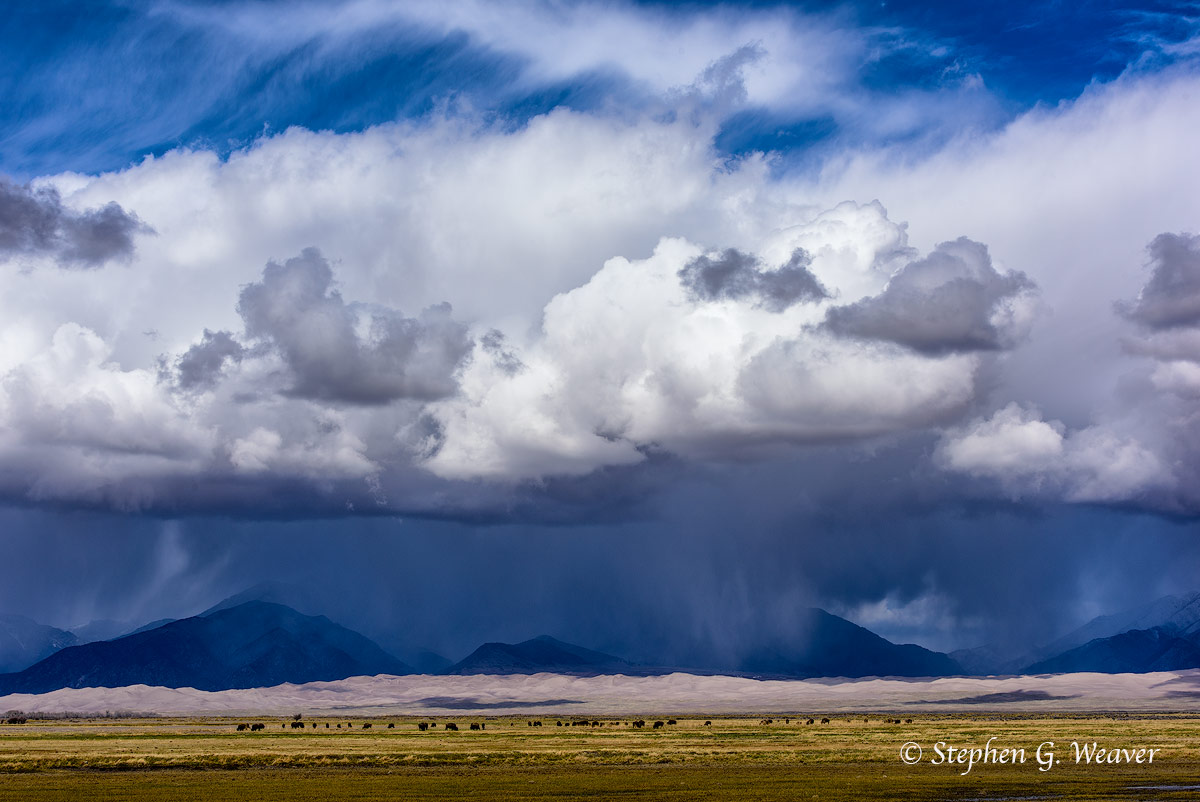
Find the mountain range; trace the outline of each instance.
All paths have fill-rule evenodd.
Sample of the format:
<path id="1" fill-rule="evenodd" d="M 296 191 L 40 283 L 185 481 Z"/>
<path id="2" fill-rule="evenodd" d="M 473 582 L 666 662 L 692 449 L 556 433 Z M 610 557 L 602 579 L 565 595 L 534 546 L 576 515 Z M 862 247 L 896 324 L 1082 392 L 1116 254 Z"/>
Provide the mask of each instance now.
<path id="1" fill-rule="evenodd" d="M 951 656 L 970 674 L 1021 674 L 1084 671 L 1103 673 L 1137 673 L 1200 667 L 1200 591 L 1166 597 L 1117 613 L 1100 616 L 1042 646 L 1018 654 L 993 646 L 987 646 L 951 652 Z"/>
<path id="2" fill-rule="evenodd" d="M 1099 617 L 1046 645 L 1016 657 L 992 646 L 943 654 L 911 644 L 895 644 L 860 626 L 818 608 L 799 609 L 787 639 L 758 646 L 729 671 L 708 666 L 671 666 L 639 663 L 543 635 L 518 643 L 486 642 L 456 664 L 429 650 L 410 651 L 408 660 L 399 659 L 366 636 L 318 615 L 309 615 L 280 602 L 290 595 L 278 586 L 260 586 L 229 598 L 194 617 L 177 620 L 164 619 L 138 627 L 109 621 L 91 628 L 99 635 L 115 629 L 130 630 L 128 634 L 87 643 L 74 633 L 15 616 L 0 616 L 0 670 L 0 693 L 39 693 L 66 687 L 113 687 L 140 684 L 213 690 L 257 687 L 379 674 L 525 674 L 547 672 L 586 675 L 609 674 L 651 675 L 679 671 L 788 678 L 893 676 L 928 677 L 968 674 L 1097 672 L 1114 673 L 1200 668 L 1200 593 L 1166 597 L 1124 612 Z"/>
<path id="3" fill-rule="evenodd" d="M 0 675 L 0 694 L 45 692 L 61 688 L 112 687 L 139 684 L 214 690 L 340 679 L 357 675 L 427 673 L 466 674 L 521 674 L 547 672 L 587 675 L 611 673 L 654 675 L 695 668 L 635 664 L 620 657 L 569 643 L 545 635 L 515 644 L 492 642 L 484 644 L 454 665 L 432 652 L 424 652 L 424 666 L 416 668 L 392 656 L 366 637 L 320 616 L 306 615 L 284 605 L 238 595 L 194 617 L 164 623 L 109 640 L 67 646 L 20 671 Z M 947 656 L 915 646 L 893 644 L 861 627 L 818 609 L 800 611 L 796 634 L 805 644 L 801 647 L 776 646 L 747 661 L 740 673 L 758 676 L 926 676 L 959 673 L 959 667 Z"/>
<path id="4" fill-rule="evenodd" d="M 359 675 L 412 673 L 412 669 L 361 635 L 320 616 L 306 616 L 287 607 L 267 602 L 252 601 L 202 615 L 171 622 L 150 630 L 115 639 L 65 648 L 20 672 L 0 675 L 0 693 L 41 693 L 61 688 L 116 687 L 137 684 L 217 690 L 339 679 Z"/>

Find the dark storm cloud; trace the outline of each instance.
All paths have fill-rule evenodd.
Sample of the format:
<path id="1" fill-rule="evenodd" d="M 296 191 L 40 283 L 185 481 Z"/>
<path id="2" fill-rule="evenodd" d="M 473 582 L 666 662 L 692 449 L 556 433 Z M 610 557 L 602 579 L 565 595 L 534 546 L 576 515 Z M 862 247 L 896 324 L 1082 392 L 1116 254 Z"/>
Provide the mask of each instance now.
<path id="1" fill-rule="evenodd" d="M 918 504 L 907 504 L 886 480 L 895 474 L 897 455 L 865 464 L 826 452 L 816 459 L 730 469 L 673 484 L 651 519 L 614 524 L 595 522 L 566 529 L 526 523 L 481 528 L 457 522 L 380 518 L 278 522 L 200 518 L 169 522 L 145 517 L 0 509 L 0 560 L 20 567 L 0 589 L 0 609 L 57 625 L 84 623 L 91 618 L 150 620 L 191 614 L 257 583 L 274 580 L 303 588 L 310 610 L 367 633 L 395 649 L 430 647 L 456 660 L 486 640 L 518 641 L 543 633 L 637 659 L 717 668 L 737 666 L 740 656 L 766 644 L 786 642 L 797 610 L 812 604 L 846 614 L 888 598 L 898 613 L 892 621 L 862 621 L 887 636 L 945 648 L 999 642 L 1011 651 L 1052 639 L 1095 614 L 1129 607 L 1163 594 L 1191 590 L 1200 546 L 1195 527 L 1148 516 L 1100 510 L 943 503 L 932 489 Z M 876 505 L 848 505 L 837 485 L 848 470 L 864 475 L 884 496 Z"/>
<path id="2" fill-rule="evenodd" d="M 696 258 L 679 271 L 681 282 L 695 297 L 706 300 L 739 300 L 747 298 L 758 298 L 757 305 L 774 312 L 780 312 L 799 302 L 813 301 L 828 297 L 828 293 L 809 268 L 812 259 L 803 249 L 796 249 L 787 263 L 775 270 L 764 269 L 758 257 L 730 248 L 715 257 L 703 256 Z"/>
<path id="3" fill-rule="evenodd" d="M 77 212 L 65 207 L 58 192 L 52 188 L 35 189 L 28 185 L 20 185 L 0 176 L 0 259 L 24 256 L 48 256 L 64 267 L 94 268 L 114 259 L 129 259 L 134 253 L 134 234 L 145 228 L 138 219 L 113 202 L 100 208 Z"/>
<path id="4" fill-rule="evenodd" d="M 430 400 L 448 396 L 456 390 L 455 371 L 472 346 L 465 326 L 453 320 L 448 303 L 428 307 L 416 318 L 406 318 L 394 310 L 377 308 L 369 310 L 369 330 L 365 338 L 359 335 L 360 309 L 346 303 L 338 291 L 332 289 L 333 273 L 328 261 L 313 247 L 281 264 L 270 262 L 264 270 L 262 281 L 243 287 L 237 308 L 244 321 L 247 337 L 268 343 L 277 349 L 291 371 L 293 384 L 288 393 L 296 397 L 362 404 L 384 404 L 402 398 Z"/>
<path id="5" fill-rule="evenodd" d="M 240 362 L 246 349 L 227 331 L 211 331 L 205 328 L 201 342 L 191 346 L 176 362 L 176 366 L 179 386 L 184 389 L 204 389 L 212 387 L 219 377 L 226 361 Z"/>
<path id="6" fill-rule="evenodd" d="M 986 246 L 963 237 L 951 242 L 941 243 L 926 257 L 908 264 L 893 277 L 882 294 L 849 305 L 830 309 L 825 324 L 832 332 L 847 337 L 892 341 L 927 355 L 1003 349 L 1013 344 L 1005 328 L 997 324 L 995 316 L 1001 303 L 1021 293 L 1034 290 L 1035 284 L 1021 271 L 1002 275 L 993 268 Z"/>
<path id="7" fill-rule="evenodd" d="M 1150 329 L 1159 330 L 1200 324 L 1200 236 L 1164 233 L 1157 236 L 1148 247 L 1152 272 L 1137 300 L 1131 303 L 1117 303 L 1117 309 L 1125 317 Z"/>

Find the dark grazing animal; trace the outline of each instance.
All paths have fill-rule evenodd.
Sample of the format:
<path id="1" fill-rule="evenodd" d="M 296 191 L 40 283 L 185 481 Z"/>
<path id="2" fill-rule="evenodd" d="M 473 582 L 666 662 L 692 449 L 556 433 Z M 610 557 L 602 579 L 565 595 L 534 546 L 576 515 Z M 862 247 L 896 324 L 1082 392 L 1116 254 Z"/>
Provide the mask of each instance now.
<path id="1" fill-rule="evenodd" d="M 455 722 L 450 722 L 444 725 L 444 729 L 451 731 L 459 731 L 457 726 Z"/>
<path id="2" fill-rule="evenodd" d="M 427 731 L 429 725 L 425 722 L 419 722 L 417 725 L 419 731 Z"/>
<path id="3" fill-rule="evenodd" d="M 663 727 L 664 726 L 664 722 L 660 720 L 653 722 L 653 729 L 658 729 Z"/>

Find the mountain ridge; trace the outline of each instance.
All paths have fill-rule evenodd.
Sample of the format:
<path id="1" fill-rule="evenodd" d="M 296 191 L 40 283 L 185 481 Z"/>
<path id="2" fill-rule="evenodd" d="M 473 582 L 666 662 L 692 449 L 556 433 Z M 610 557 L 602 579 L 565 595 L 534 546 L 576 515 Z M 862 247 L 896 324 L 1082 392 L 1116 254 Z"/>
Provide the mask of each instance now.
<path id="1" fill-rule="evenodd" d="M 251 601 L 237 606 L 164 624 L 154 629 L 109 640 L 69 647 L 53 654 L 23 671 L 0 675 L 0 693 L 39 693 L 61 688 L 114 687 L 139 684 L 219 690 L 338 679 L 359 675 L 412 673 L 411 668 L 362 635 L 319 616 L 307 616 L 275 603 Z"/>

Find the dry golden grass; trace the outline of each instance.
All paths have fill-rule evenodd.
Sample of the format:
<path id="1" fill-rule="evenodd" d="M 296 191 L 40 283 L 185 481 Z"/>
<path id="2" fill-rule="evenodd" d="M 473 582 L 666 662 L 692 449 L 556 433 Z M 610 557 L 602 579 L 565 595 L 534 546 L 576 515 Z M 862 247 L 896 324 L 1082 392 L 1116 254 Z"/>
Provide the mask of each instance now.
<path id="1" fill-rule="evenodd" d="M 828 724 L 805 725 L 805 717 L 763 725 L 760 716 L 712 719 L 711 727 L 691 716 L 661 730 L 631 728 L 627 719 L 604 718 L 600 727 L 555 727 L 556 718 L 543 718 L 544 727 L 527 727 L 525 718 L 460 717 L 439 719 L 437 729 L 421 733 L 412 718 L 374 719 L 368 731 L 362 718 L 312 718 L 304 730 L 293 730 L 284 719 L 222 718 L 61 721 L 0 726 L 0 799 L 123 799 L 224 798 L 321 799 L 449 798 L 472 795 L 492 799 L 547 798 L 607 798 L 631 793 L 650 798 L 827 799 L 988 799 L 1025 797 L 1073 799 L 1187 799 L 1200 797 L 1200 716 L 913 716 L 912 724 L 885 724 L 888 714 L 835 718 Z M 1025 765 L 976 765 L 964 777 L 962 765 L 929 765 L 934 742 L 980 747 L 993 735 L 997 746 L 1025 747 L 1028 761 Z M 1157 748 L 1153 765 L 1074 765 L 1070 742 L 1098 742 L 1103 746 Z M 1054 741 L 1061 764 L 1040 772 L 1033 751 L 1044 741 Z M 907 766 L 900 761 L 900 746 L 910 740 L 922 745 L 927 755 L 919 765 Z M 236 723 L 261 721 L 267 728 L 259 732 L 235 732 Z M 453 719 L 462 729 L 448 733 L 443 724 Z M 469 722 L 486 722 L 486 730 L 469 731 Z"/>

